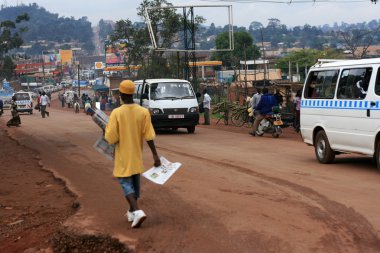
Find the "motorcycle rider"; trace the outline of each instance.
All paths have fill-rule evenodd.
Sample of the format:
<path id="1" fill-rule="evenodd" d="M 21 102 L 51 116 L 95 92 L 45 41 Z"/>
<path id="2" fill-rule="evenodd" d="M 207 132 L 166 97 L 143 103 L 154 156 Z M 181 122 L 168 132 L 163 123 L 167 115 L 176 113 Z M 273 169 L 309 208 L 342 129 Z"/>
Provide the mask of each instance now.
<path id="1" fill-rule="evenodd" d="M 256 107 L 255 109 L 258 113 L 255 118 L 254 124 L 253 125 L 252 132 L 248 133 L 253 136 L 259 135 L 257 133 L 257 131 L 258 127 L 260 123 L 265 117 L 265 115 L 269 115 L 273 114 L 273 107 L 278 105 L 278 102 L 275 97 L 271 94 L 269 92 L 268 88 L 264 87 L 262 90 L 263 95 L 261 96 L 260 101 Z"/>

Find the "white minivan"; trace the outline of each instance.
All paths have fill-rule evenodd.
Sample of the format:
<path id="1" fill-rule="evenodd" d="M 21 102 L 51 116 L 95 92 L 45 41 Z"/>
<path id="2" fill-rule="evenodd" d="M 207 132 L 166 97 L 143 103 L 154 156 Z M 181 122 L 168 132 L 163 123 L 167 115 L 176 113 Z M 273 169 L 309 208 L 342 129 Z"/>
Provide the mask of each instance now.
<path id="1" fill-rule="evenodd" d="M 315 150 L 315 154 L 319 162 L 324 163 L 329 163 L 333 162 L 336 154 L 345 153 L 356 153 L 375 157 L 379 170 L 380 168 L 380 58 L 374 58 L 372 59 L 350 60 L 321 60 L 310 69 L 303 90 L 301 105 L 301 132 L 304 142 L 314 146 Z"/>
<path id="2" fill-rule="evenodd" d="M 179 79 L 147 79 L 145 80 L 141 80 L 135 81 L 135 88 L 134 101 L 144 107 L 148 108 L 151 114 L 153 124 L 154 128 L 172 128 L 170 129 L 186 128 L 189 133 L 194 133 L 196 125 L 198 124 L 199 118 L 199 112 L 197 99 L 191 84 L 188 81 Z"/>
<path id="3" fill-rule="evenodd" d="M 17 92 L 13 94 L 16 98 L 17 110 L 19 112 L 26 112 L 30 114 L 34 113 L 33 112 L 33 100 L 32 96 L 30 92 Z"/>

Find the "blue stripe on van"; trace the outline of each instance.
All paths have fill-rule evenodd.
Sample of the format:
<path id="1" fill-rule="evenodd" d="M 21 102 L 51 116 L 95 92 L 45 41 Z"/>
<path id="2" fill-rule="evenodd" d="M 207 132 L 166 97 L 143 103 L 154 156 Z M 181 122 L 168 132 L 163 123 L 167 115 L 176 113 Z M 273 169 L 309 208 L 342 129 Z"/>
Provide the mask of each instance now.
<path id="1" fill-rule="evenodd" d="M 347 109 L 366 110 L 367 108 L 371 108 L 373 110 L 380 110 L 380 101 L 354 101 L 347 100 L 343 101 L 331 100 L 321 100 L 307 99 L 303 99 L 301 102 L 301 107 L 306 108 L 314 108 L 335 109 Z M 372 107 L 371 105 L 373 102 L 376 104 Z"/>

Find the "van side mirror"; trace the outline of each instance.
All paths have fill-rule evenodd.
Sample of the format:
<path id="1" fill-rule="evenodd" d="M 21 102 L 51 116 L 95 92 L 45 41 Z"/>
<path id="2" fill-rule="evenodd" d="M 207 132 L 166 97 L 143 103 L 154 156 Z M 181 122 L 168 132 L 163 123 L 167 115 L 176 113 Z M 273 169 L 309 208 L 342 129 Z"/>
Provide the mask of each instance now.
<path id="1" fill-rule="evenodd" d="M 149 100 L 148 94 L 145 93 L 141 95 L 142 100 L 143 99 L 145 99 Z"/>

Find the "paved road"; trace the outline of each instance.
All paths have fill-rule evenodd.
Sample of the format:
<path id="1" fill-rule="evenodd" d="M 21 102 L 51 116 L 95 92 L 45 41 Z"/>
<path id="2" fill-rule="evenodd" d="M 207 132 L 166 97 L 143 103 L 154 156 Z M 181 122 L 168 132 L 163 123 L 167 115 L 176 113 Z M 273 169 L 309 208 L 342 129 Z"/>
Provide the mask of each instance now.
<path id="1" fill-rule="evenodd" d="M 88 116 L 50 107 L 51 117 L 43 119 L 38 114 L 22 115 L 22 127 L 9 129 L 10 134 L 22 144 L 34 148 L 40 153 L 44 166 L 66 181 L 68 188 L 76 194 L 81 205 L 80 210 L 64 224 L 70 228 L 88 232 L 107 233 L 118 238 L 139 252 L 285 252 L 293 253 L 318 252 L 380 252 L 380 218 L 379 211 L 380 174 L 369 158 L 353 156 L 340 156 L 333 165 L 322 165 L 316 162 L 313 149 L 303 144 L 300 138 L 288 129 L 278 140 L 268 137 L 257 138 L 241 133 L 215 129 L 206 126 L 198 127 L 195 134 L 189 135 L 184 131 L 159 133 L 156 140 L 159 154 L 173 161 L 179 161 L 184 165 L 163 187 L 144 180 L 140 205 L 149 216 L 141 228 L 132 230 L 123 215 L 128 207 L 117 182 L 112 177 L 112 162 L 103 157 L 91 147 L 102 132 Z M 145 146 L 144 156 L 146 168 L 150 167 L 153 162 L 149 149 Z M 2 126 L 8 116 L 7 112 L 0 120 Z"/>

